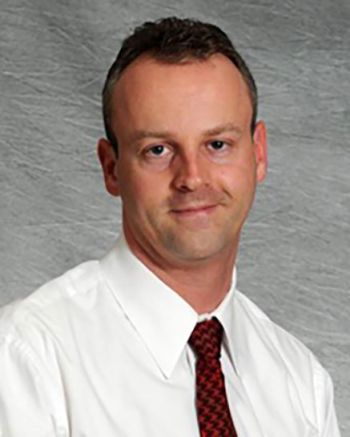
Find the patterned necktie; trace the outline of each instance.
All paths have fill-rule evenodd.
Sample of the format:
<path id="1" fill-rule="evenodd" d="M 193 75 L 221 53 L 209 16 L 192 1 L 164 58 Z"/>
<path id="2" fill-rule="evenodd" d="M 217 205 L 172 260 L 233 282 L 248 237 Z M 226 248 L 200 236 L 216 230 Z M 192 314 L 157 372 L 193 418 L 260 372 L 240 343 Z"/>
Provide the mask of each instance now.
<path id="1" fill-rule="evenodd" d="M 198 420 L 201 437 L 237 437 L 233 422 L 230 413 L 225 390 L 224 376 L 221 369 L 220 357 L 223 332 L 223 328 L 218 319 L 214 318 L 197 324 L 190 337 L 189 342 L 196 356 L 196 403 Z"/>

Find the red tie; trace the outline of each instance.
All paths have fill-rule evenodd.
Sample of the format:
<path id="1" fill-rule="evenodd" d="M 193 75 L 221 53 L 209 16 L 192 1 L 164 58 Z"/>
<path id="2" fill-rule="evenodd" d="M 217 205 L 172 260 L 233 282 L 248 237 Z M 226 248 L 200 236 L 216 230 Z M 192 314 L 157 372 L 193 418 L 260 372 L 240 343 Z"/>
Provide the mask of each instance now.
<path id="1" fill-rule="evenodd" d="M 220 357 L 223 332 L 223 327 L 215 317 L 211 319 L 197 324 L 190 337 L 189 342 L 196 356 L 196 403 L 198 420 L 201 437 L 238 437 L 230 413 L 225 390 L 224 376 L 221 369 Z"/>

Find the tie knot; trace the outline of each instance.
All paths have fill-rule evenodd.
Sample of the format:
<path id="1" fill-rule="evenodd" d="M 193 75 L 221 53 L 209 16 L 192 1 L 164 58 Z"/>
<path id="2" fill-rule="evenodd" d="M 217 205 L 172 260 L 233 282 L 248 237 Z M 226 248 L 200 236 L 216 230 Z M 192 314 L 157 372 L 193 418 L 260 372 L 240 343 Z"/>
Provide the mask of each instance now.
<path id="1" fill-rule="evenodd" d="M 215 316 L 214 318 L 198 323 L 195 327 L 189 339 L 189 343 L 196 355 L 198 359 L 220 359 L 222 337 L 223 339 L 223 328 L 221 324 Z"/>

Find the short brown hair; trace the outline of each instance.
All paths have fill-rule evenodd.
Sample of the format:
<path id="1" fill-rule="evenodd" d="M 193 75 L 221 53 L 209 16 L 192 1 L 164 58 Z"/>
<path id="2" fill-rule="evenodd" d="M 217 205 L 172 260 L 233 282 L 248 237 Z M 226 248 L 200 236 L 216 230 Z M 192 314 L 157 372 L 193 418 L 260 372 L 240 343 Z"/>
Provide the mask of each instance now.
<path id="1" fill-rule="evenodd" d="M 146 22 L 135 28 L 134 32 L 123 41 L 122 46 L 116 58 L 108 72 L 103 89 L 103 119 L 107 137 L 117 153 L 118 143 L 111 125 L 112 105 L 112 97 L 114 85 L 126 68 L 141 55 L 148 54 L 155 59 L 165 63 L 174 64 L 193 59 L 204 60 L 215 54 L 222 54 L 232 61 L 241 74 L 248 88 L 253 110 L 251 125 L 251 132 L 254 133 L 257 115 L 257 88 L 253 77 L 247 65 L 226 34 L 218 27 L 212 24 L 190 19 L 182 19 L 175 17 L 170 17 L 151 22 Z"/>

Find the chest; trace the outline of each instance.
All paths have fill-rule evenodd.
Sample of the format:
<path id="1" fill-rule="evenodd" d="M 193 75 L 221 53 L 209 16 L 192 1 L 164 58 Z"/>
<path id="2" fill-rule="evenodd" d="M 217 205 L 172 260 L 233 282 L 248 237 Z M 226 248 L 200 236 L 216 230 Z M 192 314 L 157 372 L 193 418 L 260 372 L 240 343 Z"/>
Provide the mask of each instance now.
<path id="1" fill-rule="evenodd" d="M 199 436 L 195 404 L 195 376 L 188 352 L 184 351 L 170 378 L 165 378 L 150 353 L 146 350 L 136 347 L 129 348 L 114 349 L 114 353 L 101 351 L 93 356 L 77 359 L 72 362 L 62 363 L 61 375 L 64 375 L 66 399 L 65 411 L 69 437 L 91 437 L 97 435 L 108 437 L 116 436 L 155 437 L 173 436 L 192 437 Z M 226 391 L 232 415 L 239 437 L 297 437 L 314 437 L 318 435 L 300 401 L 298 391 L 288 376 L 283 372 L 274 372 L 269 375 L 250 375 L 238 376 L 234 371 L 227 356 L 222 357 L 222 367 L 225 375 Z"/>

